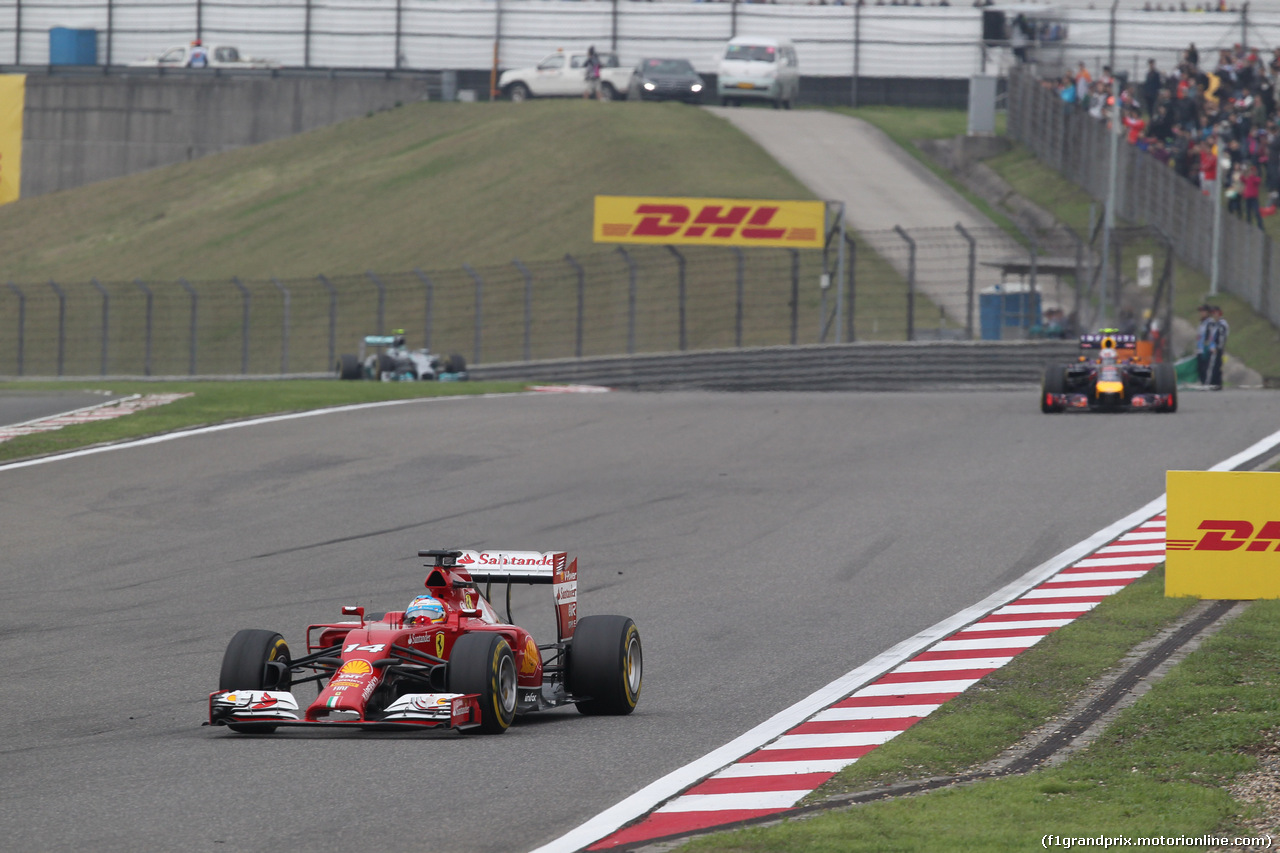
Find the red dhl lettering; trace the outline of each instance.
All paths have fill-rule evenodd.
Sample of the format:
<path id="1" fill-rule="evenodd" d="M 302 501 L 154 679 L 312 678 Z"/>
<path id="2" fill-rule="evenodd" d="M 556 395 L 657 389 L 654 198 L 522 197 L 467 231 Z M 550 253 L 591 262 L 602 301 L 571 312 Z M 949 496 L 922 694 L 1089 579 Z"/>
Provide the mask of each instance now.
<path id="1" fill-rule="evenodd" d="M 1170 550 L 1185 551 L 1189 550 L 1225 552 L 1242 550 L 1249 552 L 1280 551 L 1276 546 L 1280 541 L 1280 521 L 1265 521 L 1255 534 L 1254 524 L 1246 520 L 1205 520 L 1200 523 L 1197 529 L 1207 531 L 1197 540 L 1169 539 L 1166 546 Z"/>
<path id="2" fill-rule="evenodd" d="M 662 204 L 639 204 L 634 211 L 640 221 L 632 227 L 624 223 L 602 223 L 602 231 L 607 236 L 667 237 L 731 239 L 737 233 L 743 238 L 755 240 L 784 240 L 811 241 L 815 236 L 814 228 L 798 228 L 768 227 L 780 208 L 773 205 L 749 206 L 705 205 L 696 214 L 686 205 Z"/>

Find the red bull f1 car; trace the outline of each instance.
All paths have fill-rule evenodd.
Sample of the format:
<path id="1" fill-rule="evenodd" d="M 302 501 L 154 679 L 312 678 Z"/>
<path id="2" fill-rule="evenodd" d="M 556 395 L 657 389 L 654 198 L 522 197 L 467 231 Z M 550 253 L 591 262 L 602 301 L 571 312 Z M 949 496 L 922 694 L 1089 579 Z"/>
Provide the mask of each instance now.
<path id="1" fill-rule="evenodd" d="M 1141 410 L 1170 413 L 1177 411 L 1177 385 L 1174 367 L 1167 363 L 1151 363 L 1136 356 L 1136 336 L 1103 329 L 1103 332 L 1080 335 L 1081 354 L 1077 362 L 1064 365 L 1049 365 L 1044 371 L 1040 400 L 1042 413 L 1055 413 L 1067 411 L 1122 411 Z"/>
<path id="2" fill-rule="evenodd" d="M 354 619 L 308 626 L 305 654 L 295 657 L 280 633 L 250 628 L 234 635 L 224 654 L 218 688 L 208 699 L 209 724 L 244 733 L 270 733 L 281 727 L 301 726 L 370 729 L 451 729 L 492 734 L 504 733 L 517 715 L 570 704 L 586 715 L 627 715 L 635 709 L 641 691 L 643 659 L 639 633 L 631 618 L 610 615 L 577 617 L 577 563 L 564 552 L 428 550 L 418 554 L 429 559 L 425 593 L 417 596 L 406 610 L 366 618 L 363 607 L 342 607 L 343 615 Z M 541 645 L 510 619 L 510 590 L 513 583 L 550 585 L 559 635 L 555 642 Z M 507 584 L 507 619 L 501 619 L 488 599 L 493 583 Z M 308 702 L 296 691 L 307 684 L 315 684 L 319 693 Z"/>

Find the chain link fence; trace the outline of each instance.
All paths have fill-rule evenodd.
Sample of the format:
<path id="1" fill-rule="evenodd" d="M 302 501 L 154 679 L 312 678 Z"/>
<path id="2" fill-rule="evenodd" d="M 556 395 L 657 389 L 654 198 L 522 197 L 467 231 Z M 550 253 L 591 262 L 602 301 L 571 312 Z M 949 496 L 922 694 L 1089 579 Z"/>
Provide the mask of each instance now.
<path id="1" fill-rule="evenodd" d="M 328 373 L 342 353 L 355 352 L 363 336 L 404 328 L 410 346 L 464 355 L 472 365 L 566 358 L 859 341 L 949 340 L 1023 338 L 1038 324 L 1043 306 L 1072 303 L 1080 276 L 1074 268 L 1050 273 L 1042 250 L 1022 250 L 1001 231 L 898 230 L 845 237 L 848 258 L 843 281 L 823 251 L 648 246 L 622 247 L 558 259 L 429 270 L 291 279 L 261 279 L 10 283 L 0 288 L 0 374 L 23 376 L 78 376 L 287 375 Z M 994 334 L 984 326 L 982 310 L 999 284 L 1008 289 L 1009 265 L 1042 301 L 1033 311 L 1008 311 L 1002 299 Z M 844 316 L 837 316 L 837 288 L 844 288 Z"/>
<path id="2" fill-rule="evenodd" d="M 1021 69 L 1009 77 L 1008 102 L 1008 134 L 1029 148 L 1038 158 L 1098 199 L 1106 199 L 1110 157 L 1107 125 L 1078 110 L 1065 109 L 1055 90 L 1045 85 L 1030 69 Z M 1148 154 L 1121 141 L 1117 148 L 1117 177 L 1116 216 L 1155 229 L 1172 246 L 1178 259 L 1209 275 L 1213 264 L 1215 199 Z M 1221 212 L 1218 254 L 1220 288 L 1241 298 L 1273 323 L 1280 324 L 1280 270 L 1273 269 L 1273 242 L 1261 229 Z"/>

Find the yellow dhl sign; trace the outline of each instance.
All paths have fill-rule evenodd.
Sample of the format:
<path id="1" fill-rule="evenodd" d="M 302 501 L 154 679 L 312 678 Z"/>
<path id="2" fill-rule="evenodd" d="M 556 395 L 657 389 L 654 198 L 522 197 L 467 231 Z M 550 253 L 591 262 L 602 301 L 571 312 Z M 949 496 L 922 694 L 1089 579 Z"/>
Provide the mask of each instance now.
<path id="1" fill-rule="evenodd" d="M 0 205 L 15 201 L 20 197 L 23 124 L 25 101 L 25 75 L 0 75 Z"/>
<path id="2" fill-rule="evenodd" d="M 1280 597 L 1280 472 L 1210 472 L 1168 471 L 1166 485 L 1168 506 L 1166 516 L 1166 597 L 1193 596 L 1205 599 L 1272 599 Z"/>
<path id="3" fill-rule="evenodd" d="M 823 248 L 826 205 L 820 201 L 788 201 L 709 198 L 595 196 L 593 238 L 595 242 L 623 243 L 810 248 Z"/>

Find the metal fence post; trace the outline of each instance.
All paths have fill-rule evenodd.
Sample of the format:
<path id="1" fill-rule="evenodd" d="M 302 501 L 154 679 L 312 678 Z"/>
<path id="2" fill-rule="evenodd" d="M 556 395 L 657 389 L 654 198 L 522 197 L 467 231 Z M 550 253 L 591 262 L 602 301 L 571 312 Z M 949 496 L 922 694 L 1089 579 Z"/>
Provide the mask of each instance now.
<path id="1" fill-rule="evenodd" d="M 378 292 L 378 297 L 376 323 L 376 332 L 379 336 L 384 334 L 385 316 L 385 286 L 373 271 L 366 271 L 366 275 L 374 284 L 377 288 Z"/>
<path id="2" fill-rule="evenodd" d="M 424 348 L 430 351 L 433 313 L 434 289 L 433 281 L 419 268 L 412 270 L 425 287 L 424 343 Z"/>
<path id="3" fill-rule="evenodd" d="M 274 275 L 271 280 L 282 295 L 283 306 L 281 374 L 289 374 L 289 345 L 291 302 L 291 296 L 289 291 Z"/>
<path id="4" fill-rule="evenodd" d="M 304 67 L 310 69 L 311 65 L 312 0 L 306 0 L 305 4 L 304 19 Z"/>
<path id="5" fill-rule="evenodd" d="M 463 267 L 473 279 L 475 284 L 475 305 L 474 330 L 473 363 L 477 364 L 481 363 L 483 316 L 483 283 L 482 279 L 475 269 L 464 263 Z"/>
<path id="6" fill-rule="evenodd" d="M 575 357 L 581 358 L 583 353 L 584 310 L 585 302 L 585 272 L 583 268 L 571 254 L 565 254 L 564 259 L 575 269 L 577 280 L 577 302 L 575 344 Z"/>
<path id="7" fill-rule="evenodd" d="M 16 355 L 17 361 L 17 376 L 24 375 L 25 316 L 25 295 L 19 287 L 11 281 L 6 284 L 18 296 L 18 308 L 17 349 Z"/>
<path id="8" fill-rule="evenodd" d="M 916 243 L 901 227 L 895 225 L 894 230 L 907 242 L 909 249 L 908 272 L 907 314 L 906 341 L 914 340 L 914 311 L 916 267 Z"/>
<path id="9" fill-rule="evenodd" d="M 799 272 L 800 262 L 799 251 L 795 249 L 789 249 L 791 257 L 791 289 L 789 306 L 790 310 L 790 343 L 793 347 L 798 344 L 798 313 L 799 291 Z"/>
<path id="10" fill-rule="evenodd" d="M 666 249 L 676 258 L 678 269 L 678 337 L 679 351 L 687 350 L 687 312 L 686 259 L 674 246 L 667 245 Z"/>
<path id="11" fill-rule="evenodd" d="M 329 294 L 329 327 L 328 350 L 328 365 L 336 365 L 336 331 L 337 309 L 337 291 L 325 275 L 319 275 L 318 279 L 327 290 Z"/>
<path id="12" fill-rule="evenodd" d="M 1024 294 L 1021 322 L 1022 328 L 1028 332 L 1032 326 L 1033 310 L 1033 303 L 1037 293 L 1038 253 L 1038 243 L 1034 233 L 1018 228 L 1029 241 L 1029 271 L 1028 284 L 1029 288 Z"/>
<path id="13" fill-rule="evenodd" d="M 515 258 L 512 262 L 522 274 L 525 286 L 524 301 L 523 356 L 525 361 L 531 361 L 531 336 L 532 314 L 532 275 L 521 261 Z"/>
<path id="14" fill-rule="evenodd" d="M 741 347 L 743 334 L 744 301 L 745 255 L 739 247 L 731 246 L 730 248 L 736 256 L 735 337 L 735 347 Z"/>
<path id="15" fill-rule="evenodd" d="M 248 371 L 251 305 L 251 293 L 238 277 L 233 277 L 232 281 L 242 294 L 242 337 L 241 370 L 242 375 L 246 375 Z"/>
<path id="16" fill-rule="evenodd" d="M 143 371 L 145 376 L 152 376 L 153 311 L 153 293 L 140 279 L 135 279 L 135 284 L 145 293 L 145 339 Z"/>
<path id="17" fill-rule="evenodd" d="M 847 326 L 846 341 L 851 343 L 856 340 L 855 327 L 855 313 L 856 277 L 855 270 L 857 253 L 856 242 L 847 230 L 843 236 L 847 244 L 849 255 L 846 273 L 848 293 L 846 303 L 846 320 Z"/>
<path id="18" fill-rule="evenodd" d="M 634 260 L 624 247 L 618 245 L 617 250 L 623 257 L 628 267 L 628 313 L 627 351 L 629 355 L 635 353 L 636 333 L 636 268 Z"/>
<path id="19" fill-rule="evenodd" d="M 966 300 L 966 339 L 974 340 L 974 326 L 973 322 L 976 279 L 976 239 L 964 228 L 962 224 L 957 222 L 955 228 L 969 244 L 968 256 Z"/>
<path id="20" fill-rule="evenodd" d="M 190 296 L 189 345 L 189 375 L 196 375 L 197 351 L 198 305 L 198 297 L 196 291 L 185 278 L 180 278 L 178 282 Z"/>
<path id="21" fill-rule="evenodd" d="M 96 278 L 92 278 L 91 283 L 98 290 L 102 297 L 101 342 L 101 375 L 107 375 L 109 328 L 109 294 Z"/>
<path id="22" fill-rule="evenodd" d="M 65 341 L 65 330 L 66 298 L 65 293 L 56 282 L 51 279 L 49 284 L 56 294 L 59 302 L 58 317 L 57 367 L 57 375 L 61 377 L 64 373 Z"/>
<path id="23" fill-rule="evenodd" d="M 401 68 L 402 46 L 402 42 L 403 30 L 402 26 L 403 6 L 402 0 L 396 0 L 395 7 L 394 59 L 393 66 L 397 70 Z"/>

